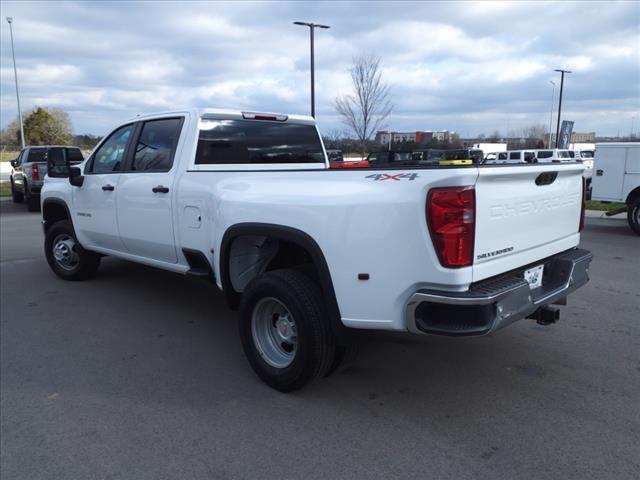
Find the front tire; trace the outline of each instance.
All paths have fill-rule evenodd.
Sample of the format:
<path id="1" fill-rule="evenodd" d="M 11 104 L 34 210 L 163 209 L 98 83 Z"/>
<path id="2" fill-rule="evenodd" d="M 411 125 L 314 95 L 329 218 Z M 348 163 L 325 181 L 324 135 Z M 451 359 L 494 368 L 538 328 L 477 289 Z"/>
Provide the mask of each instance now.
<path id="1" fill-rule="evenodd" d="M 282 392 L 289 392 L 300 389 L 312 379 L 324 376 L 332 366 L 336 348 L 334 335 L 331 331 L 319 287 L 307 276 L 297 270 L 277 270 L 260 275 L 251 281 L 243 294 L 240 307 L 240 337 L 245 354 L 254 371 L 267 385 Z"/>
<path id="2" fill-rule="evenodd" d="M 50 267 L 56 275 L 65 280 L 77 281 L 87 279 L 95 275 L 100 263 L 100 257 L 98 254 L 84 250 L 78 242 L 71 222 L 67 220 L 63 220 L 56 223 L 49 228 L 46 233 L 44 245 L 46 257 Z"/>
<path id="3" fill-rule="evenodd" d="M 627 213 L 627 217 L 628 223 L 631 228 L 636 234 L 640 235 L 640 196 L 637 196 L 628 206 Z"/>

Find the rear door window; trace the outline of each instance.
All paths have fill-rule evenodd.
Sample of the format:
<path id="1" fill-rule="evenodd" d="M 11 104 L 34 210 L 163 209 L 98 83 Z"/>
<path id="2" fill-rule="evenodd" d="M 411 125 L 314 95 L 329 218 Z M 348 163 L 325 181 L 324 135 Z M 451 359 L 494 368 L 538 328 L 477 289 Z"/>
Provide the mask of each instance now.
<path id="1" fill-rule="evenodd" d="M 137 142 L 131 169 L 135 171 L 152 171 L 165 172 L 170 170 L 173 163 L 176 148 L 180 135 L 183 119 L 181 118 L 171 118 L 167 119 L 152 120 L 145 122 Z"/>
<path id="2" fill-rule="evenodd" d="M 202 165 L 239 164 L 293 164 L 316 163 L 321 164 L 325 162 L 324 154 L 318 133 L 314 125 L 297 124 L 271 121 L 241 120 L 203 120 L 200 132 L 195 163 Z"/>

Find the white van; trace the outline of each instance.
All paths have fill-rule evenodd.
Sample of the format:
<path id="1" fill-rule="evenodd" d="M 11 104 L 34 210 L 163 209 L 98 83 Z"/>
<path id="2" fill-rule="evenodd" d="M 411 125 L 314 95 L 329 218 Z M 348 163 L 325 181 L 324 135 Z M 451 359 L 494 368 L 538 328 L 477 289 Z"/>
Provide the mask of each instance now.
<path id="1" fill-rule="evenodd" d="M 508 154 L 508 163 L 537 163 L 536 155 L 534 150 L 512 150 L 507 152 Z"/>
<path id="2" fill-rule="evenodd" d="M 554 163 L 569 162 L 574 161 L 574 155 L 569 150 L 561 149 L 547 149 L 543 150 L 536 150 L 535 153 L 538 163 Z"/>
<path id="3" fill-rule="evenodd" d="M 592 169 L 594 164 L 595 150 L 576 150 L 575 153 L 576 158 L 581 160 L 584 165 L 586 169 Z"/>
<path id="4" fill-rule="evenodd" d="M 508 155 L 506 151 L 500 151 L 498 152 L 493 152 L 487 153 L 484 157 L 483 164 L 501 164 L 508 163 Z"/>

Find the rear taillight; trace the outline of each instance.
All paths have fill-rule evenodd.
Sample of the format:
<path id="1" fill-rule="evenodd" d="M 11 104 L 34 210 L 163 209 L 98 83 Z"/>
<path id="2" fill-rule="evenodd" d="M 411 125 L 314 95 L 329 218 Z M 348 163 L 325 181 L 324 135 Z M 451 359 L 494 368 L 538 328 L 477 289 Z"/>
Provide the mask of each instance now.
<path id="1" fill-rule="evenodd" d="M 38 164 L 33 163 L 35 164 L 32 165 L 31 174 L 31 180 L 35 181 L 39 181 L 40 179 L 40 174 Z"/>
<path id="2" fill-rule="evenodd" d="M 581 209 L 579 225 L 579 232 L 581 232 L 584 228 L 585 219 L 586 197 L 586 180 L 584 176 L 582 178 L 582 198 Z"/>
<path id="3" fill-rule="evenodd" d="M 462 267 L 472 265 L 473 259 L 475 228 L 475 192 L 474 187 L 452 187 L 432 189 L 428 194 L 427 207 L 427 219 L 433 244 L 441 264 L 445 267 Z"/>

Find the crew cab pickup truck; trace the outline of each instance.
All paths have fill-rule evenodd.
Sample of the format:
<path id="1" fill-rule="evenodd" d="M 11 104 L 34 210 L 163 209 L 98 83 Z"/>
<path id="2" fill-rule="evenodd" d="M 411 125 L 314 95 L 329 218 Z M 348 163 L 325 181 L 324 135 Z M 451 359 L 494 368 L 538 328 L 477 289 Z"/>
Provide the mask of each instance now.
<path id="1" fill-rule="evenodd" d="M 144 116 L 122 123 L 106 136 L 81 165 L 55 172 L 41 191 L 45 254 L 52 271 L 65 280 L 82 280 L 95 274 L 103 255 L 113 256 L 212 281 L 224 292 L 231 308 L 239 308 L 239 335 L 250 366 L 268 385 L 284 392 L 299 389 L 311 379 L 328 375 L 352 352 L 350 345 L 353 329 L 372 329 L 452 336 L 486 335 L 525 317 L 547 324 L 558 320 L 557 304 L 564 304 L 566 296 L 587 282 L 591 253 L 578 247 L 584 216 L 582 165 L 578 163 L 549 164 L 380 167 L 331 169 L 318 129 L 312 117 L 209 109 L 198 109 Z"/>
<path id="2" fill-rule="evenodd" d="M 47 145 L 47 146 L 26 147 L 22 149 L 17 159 L 11 161 L 12 171 L 10 175 L 10 180 L 12 199 L 14 203 L 21 203 L 25 202 L 29 211 L 37 211 L 40 206 L 40 199 L 39 195 L 47 172 L 47 164 L 48 154 L 52 148 L 58 150 L 64 149 L 69 154 L 70 164 L 79 163 L 84 159 L 81 151 L 78 147 L 58 146 Z"/>

